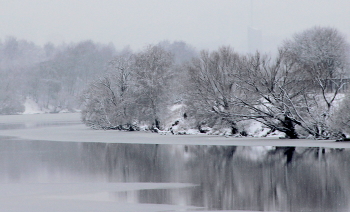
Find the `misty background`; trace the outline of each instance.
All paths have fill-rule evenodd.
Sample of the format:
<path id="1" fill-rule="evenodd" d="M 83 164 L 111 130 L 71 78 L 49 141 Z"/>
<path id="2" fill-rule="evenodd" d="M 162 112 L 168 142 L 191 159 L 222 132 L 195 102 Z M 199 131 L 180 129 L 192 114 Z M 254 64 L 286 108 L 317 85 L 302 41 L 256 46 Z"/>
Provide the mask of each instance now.
<path id="1" fill-rule="evenodd" d="M 178 125 L 180 121 L 185 122 L 188 116 L 196 120 L 183 128 L 197 127 L 200 132 L 205 132 L 204 127 L 219 125 L 225 122 L 232 130 L 232 134 L 241 133 L 237 123 L 250 119 L 260 122 L 274 131 L 279 130 L 294 138 L 299 137 L 295 128 L 300 126 L 308 134 L 329 138 L 331 132 L 343 136 L 338 126 L 331 129 L 330 125 L 337 119 L 335 114 L 347 114 L 337 108 L 347 89 L 349 72 L 348 15 L 346 8 L 350 5 L 345 1 L 307 1 L 251 1 L 161 1 L 100 1 L 52 1 L 48 2 L 36 1 L 1 1 L 0 64 L 0 114 L 21 114 L 35 103 L 39 111 L 52 113 L 82 111 L 82 121 L 93 128 L 138 130 L 144 125 L 152 125 L 151 129 L 167 129 Z M 345 101 L 341 107 L 347 110 Z M 266 104 L 261 98 L 271 102 Z M 176 111 L 178 117 L 172 116 Z M 252 90 L 259 91 L 249 94 Z"/>
<path id="2" fill-rule="evenodd" d="M 286 38 L 296 32 L 315 26 L 335 27 L 346 35 L 350 36 L 350 29 L 349 25 L 350 15 L 348 11 L 350 7 L 350 2 L 345 0 L 323 1 L 312 0 L 308 1 L 296 0 L 287 0 L 283 1 L 271 0 L 258 1 L 254 0 L 223 0 L 219 1 L 207 0 L 180 0 L 174 1 L 170 0 L 160 1 L 152 0 L 144 1 L 140 0 L 126 1 L 122 0 L 118 1 L 104 0 L 99 1 L 61 0 L 46 1 L 38 0 L 25 1 L 15 0 L 11 1 L 0 0 L 0 37 L 2 41 L 8 36 L 14 36 L 20 39 L 25 39 L 40 45 L 50 42 L 56 45 L 87 40 L 108 44 L 113 43 L 117 49 L 121 49 L 128 45 L 133 49 L 137 51 L 149 44 L 155 44 L 163 40 L 176 41 L 180 40 L 190 44 L 197 48 L 213 50 L 222 45 L 231 45 L 237 51 L 243 53 L 249 51 L 248 32 L 249 27 L 260 30 L 261 36 L 260 50 L 265 52 L 276 51 L 276 47 Z"/>

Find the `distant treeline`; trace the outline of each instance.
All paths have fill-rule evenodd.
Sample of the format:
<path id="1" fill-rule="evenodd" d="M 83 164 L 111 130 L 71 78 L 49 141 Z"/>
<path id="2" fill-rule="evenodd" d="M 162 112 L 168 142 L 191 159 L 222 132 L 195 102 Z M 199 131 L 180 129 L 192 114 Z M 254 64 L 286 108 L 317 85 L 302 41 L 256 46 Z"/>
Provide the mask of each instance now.
<path id="1" fill-rule="evenodd" d="M 105 45 L 87 41 L 74 44 L 55 46 L 49 43 L 41 47 L 27 41 L 10 37 L 0 44 L 0 72 L 2 81 L 0 85 L 0 114 L 22 113 L 24 109 L 23 104 L 26 98 L 31 98 L 41 107 L 51 112 L 58 112 L 64 109 L 73 111 L 81 109 L 83 122 L 92 128 L 105 129 L 139 130 L 143 125 L 152 130 L 166 129 L 165 120 L 169 119 L 171 105 L 182 105 L 182 116 L 190 127 L 201 129 L 220 125 L 231 128 L 233 134 L 245 134 L 239 124 L 248 120 L 258 121 L 273 131 L 277 130 L 285 133 L 288 138 L 296 138 L 311 135 L 317 138 L 326 138 L 345 137 L 350 131 L 350 112 L 347 90 L 350 74 L 349 45 L 343 35 L 337 29 L 325 27 L 314 27 L 296 34 L 282 43 L 276 55 L 270 55 L 259 52 L 252 54 L 242 54 L 234 51 L 232 47 L 224 46 L 215 51 L 198 51 L 184 42 L 170 42 L 166 41 L 147 46 L 140 51 L 134 52 L 129 48 L 118 51 L 111 45 Z"/>
<path id="2" fill-rule="evenodd" d="M 86 41 L 74 44 L 55 46 L 49 42 L 42 47 L 25 40 L 19 40 L 13 37 L 8 37 L 4 42 L 0 43 L 0 72 L 1 76 L 0 91 L 0 114 L 13 114 L 23 112 L 25 99 L 30 98 L 36 102 L 43 110 L 47 110 L 53 112 L 58 112 L 60 108 L 72 110 L 78 109 L 79 105 L 77 100 L 81 91 L 86 85 L 86 84 L 97 76 L 103 74 L 105 65 L 111 58 L 116 55 L 116 51 L 112 45 L 104 45 L 95 43 L 91 41 Z"/>
<path id="3" fill-rule="evenodd" d="M 27 40 L 20 40 L 14 37 L 9 37 L 0 43 L 0 114 L 16 114 L 24 112 L 24 103 L 27 97 L 36 102 L 43 111 L 56 112 L 63 110 L 75 111 L 81 109 L 80 95 L 90 82 L 105 74 L 108 70 L 109 62 L 115 57 L 126 52 L 133 52 L 130 48 L 126 47 L 121 50 L 116 50 L 112 43 L 107 45 L 88 41 L 84 41 L 77 43 L 64 44 L 56 46 L 52 43 L 48 43 L 43 46 L 39 46 Z M 179 63 L 186 59 L 191 57 L 196 54 L 194 49 L 183 42 L 172 42 L 164 41 L 159 44 L 176 56 L 175 60 Z"/>

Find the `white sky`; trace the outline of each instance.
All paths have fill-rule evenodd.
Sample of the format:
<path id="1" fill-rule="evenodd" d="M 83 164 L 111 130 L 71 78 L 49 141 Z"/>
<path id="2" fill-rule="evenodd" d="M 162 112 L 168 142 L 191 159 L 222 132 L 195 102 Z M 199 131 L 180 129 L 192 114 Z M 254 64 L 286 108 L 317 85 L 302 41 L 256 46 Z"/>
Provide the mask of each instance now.
<path id="1" fill-rule="evenodd" d="M 251 24 L 263 31 L 263 51 L 274 51 L 283 40 L 290 37 L 295 33 L 316 25 L 335 27 L 350 40 L 350 0 L 344 0 L 125 0 L 0 0 L 0 39 L 4 40 L 7 36 L 14 36 L 20 39 L 26 39 L 41 45 L 49 41 L 56 44 L 82 41 L 89 39 L 102 43 L 112 42 L 119 50 L 129 44 L 135 51 L 151 43 L 155 43 L 167 39 L 171 41 L 182 40 L 192 45 L 198 49 L 215 49 L 222 45 L 230 45 L 239 51 L 247 52 L 247 27 Z M 251 8 L 254 14 L 251 18 Z"/>

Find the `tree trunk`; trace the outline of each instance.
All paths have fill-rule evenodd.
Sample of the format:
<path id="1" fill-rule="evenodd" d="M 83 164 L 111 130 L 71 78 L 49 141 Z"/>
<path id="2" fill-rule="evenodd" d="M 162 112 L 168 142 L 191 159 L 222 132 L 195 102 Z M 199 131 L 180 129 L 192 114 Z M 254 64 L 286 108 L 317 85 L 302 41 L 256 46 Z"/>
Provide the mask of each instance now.
<path id="1" fill-rule="evenodd" d="M 155 117 L 155 127 L 158 129 L 160 129 L 160 122 L 157 117 L 156 119 Z"/>
<path id="2" fill-rule="evenodd" d="M 295 126 L 292 120 L 287 116 L 285 116 L 284 121 L 285 122 L 282 122 L 283 127 L 286 129 L 284 132 L 285 133 L 287 138 L 294 139 L 298 139 L 298 135 L 296 131 L 295 130 Z"/>

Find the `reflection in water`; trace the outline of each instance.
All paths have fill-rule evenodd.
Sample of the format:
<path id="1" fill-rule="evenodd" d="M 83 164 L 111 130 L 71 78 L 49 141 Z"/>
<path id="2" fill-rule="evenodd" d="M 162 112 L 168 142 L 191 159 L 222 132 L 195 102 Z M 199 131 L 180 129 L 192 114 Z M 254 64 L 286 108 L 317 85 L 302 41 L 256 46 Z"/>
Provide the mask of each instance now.
<path id="1" fill-rule="evenodd" d="M 115 201 L 199 206 L 211 210 L 297 211 L 348 211 L 348 206 L 350 186 L 350 151 L 343 149 L 311 148 L 279 147 L 256 147 L 168 145 L 132 144 L 80 143 L 37 141 L 10 140 L 3 137 L 0 141 L 0 183 L 55 183 L 78 182 L 168 182 L 191 183 L 199 186 L 183 188 L 116 192 L 108 195 Z"/>

